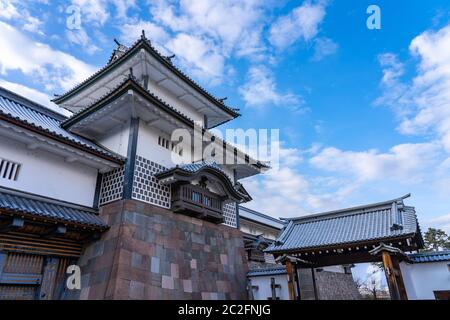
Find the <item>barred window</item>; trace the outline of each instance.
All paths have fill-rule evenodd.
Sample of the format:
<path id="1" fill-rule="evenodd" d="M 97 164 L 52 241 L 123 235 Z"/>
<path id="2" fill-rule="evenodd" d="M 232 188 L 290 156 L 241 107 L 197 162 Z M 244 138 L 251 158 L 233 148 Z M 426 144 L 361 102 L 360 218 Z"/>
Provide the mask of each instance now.
<path id="1" fill-rule="evenodd" d="M 21 166 L 20 164 L 4 159 L 0 159 L 0 179 L 3 179 L 15 181 L 19 178 L 18 177 Z"/>
<path id="2" fill-rule="evenodd" d="M 158 145 L 159 145 L 167 149 L 172 151 L 172 152 L 176 153 L 181 156 L 183 155 L 183 150 L 179 145 L 172 142 L 167 138 L 160 136 L 158 138 Z"/>

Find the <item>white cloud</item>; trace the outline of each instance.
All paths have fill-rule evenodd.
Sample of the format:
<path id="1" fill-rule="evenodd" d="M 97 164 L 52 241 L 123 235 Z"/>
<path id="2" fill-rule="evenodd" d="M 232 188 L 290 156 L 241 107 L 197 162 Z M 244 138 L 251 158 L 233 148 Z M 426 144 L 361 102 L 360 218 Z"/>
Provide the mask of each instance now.
<path id="1" fill-rule="evenodd" d="M 312 58 L 313 61 L 319 61 L 323 59 L 328 56 L 332 55 L 336 53 L 338 49 L 338 44 L 336 43 L 332 40 L 328 38 L 318 38 L 315 40 L 314 53 L 314 54 Z"/>
<path id="2" fill-rule="evenodd" d="M 224 66 L 225 63 L 224 58 L 213 44 L 209 40 L 187 34 L 181 33 L 171 39 L 166 43 L 166 47 L 172 52 L 176 54 L 181 59 L 183 64 L 191 66 L 190 70 L 196 77 L 207 77 L 209 81 L 220 81 L 223 74 Z"/>
<path id="3" fill-rule="evenodd" d="M 19 11 L 18 10 L 16 6 L 16 1 L 12 0 L 0 0 L 0 17 L 9 20 L 11 19 L 20 17 Z"/>
<path id="4" fill-rule="evenodd" d="M 436 159 L 439 151 L 439 145 L 432 143 L 418 143 L 416 144 L 402 144 L 394 146 L 387 152 L 383 153 L 376 150 L 360 151 L 345 151 L 332 147 L 325 148 L 311 158 L 310 162 L 313 167 L 326 171 L 337 173 L 342 173 L 351 177 L 358 183 L 376 180 L 394 180 L 398 183 L 407 183 L 420 180 L 425 173 L 423 168 L 427 168 L 434 164 L 438 163 Z"/>
<path id="5" fill-rule="evenodd" d="M 429 220 L 425 222 L 425 226 L 428 228 L 429 227 L 438 228 L 443 230 L 447 232 L 446 233 L 450 235 L 450 213 L 449 213 Z M 423 230 L 421 231 L 425 231 L 427 230 Z"/>
<path id="6" fill-rule="evenodd" d="M 29 2 L 22 2 L 18 0 L 0 0 L 0 18 L 14 23 L 20 25 L 23 30 L 33 33 L 38 34 L 42 36 L 44 33 L 42 29 L 44 24 L 42 20 L 38 18 L 31 15 L 28 6 Z"/>
<path id="7" fill-rule="evenodd" d="M 50 97 L 46 94 L 42 93 L 42 92 L 32 88 L 30 88 L 21 84 L 15 83 L 0 79 L 0 86 L 18 94 L 30 100 L 47 107 L 50 109 L 67 116 L 69 116 L 72 114 L 70 112 L 57 106 L 57 105 L 50 101 Z"/>
<path id="8" fill-rule="evenodd" d="M 207 0 L 189 1 L 191 0 L 180 0 L 176 6 L 173 2 L 163 1 L 154 1 L 151 10 L 154 21 L 155 21 L 175 32 L 179 32 L 208 38 L 213 41 L 220 47 L 223 52 L 224 56 L 228 56 L 234 50 L 240 51 L 242 55 L 260 50 L 261 45 L 259 35 L 262 29 L 262 23 L 264 3 L 258 0 L 240 1 L 242 0 L 227 0 L 223 1 Z"/>
<path id="9" fill-rule="evenodd" d="M 72 4 L 79 7 L 82 15 L 81 20 L 81 24 L 87 24 L 92 23 L 100 26 L 104 25 L 109 18 L 108 1 L 106 0 L 72 0 Z"/>
<path id="10" fill-rule="evenodd" d="M 382 55 L 380 61 L 384 74 L 382 81 L 384 95 L 377 100 L 377 104 L 383 104 L 393 107 L 400 119 L 399 131 L 404 134 L 411 134 L 418 135 L 431 134 L 441 141 L 447 151 L 450 152 L 450 25 L 437 31 L 427 31 L 413 39 L 409 48 L 412 55 L 418 59 L 417 73 L 410 83 L 402 82 L 400 78 L 403 74 L 404 67 L 392 54 Z"/>
<path id="11" fill-rule="evenodd" d="M 176 62 L 184 68 L 188 69 L 190 75 L 199 78 L 212 84 L 220 83 L 224 74 L 225 64 L 225 59 L 214 43 L 209 38 L 183 33 L 179 33 L 172 35 L 164 28 L 152 22 L 142 21 L 126 24 L 122 28 L 121 33 L 121 37 L 125 42 L 129 44 L 139 38 L 144 29 L 146 37 L 150 39 L 155 46 L 164 54 L 168 55 L 172 54 L 176 54 Z"/>
<path id="12" fill-rule="evenodd" d="M 248 72 L 248 78 L 247 83 L 240 87 L 239 91 L 247 106 L 256 107 L 266 106 L 272 104 L 277 106 L 284 105 L 288 107 L 293 107 L 298 108 L 302 103 L 301 97 L 290 93 L 279 93 L 274 77 L 269 70 L 264 66 L 252 66 Z"/>
<path id="13" fill-rule="evenodd" d="M 313 177 L 302 173 L 302 169 L 307 165 L 302 158 L 310 153 L 310 150 L 303 151 L 296 148 L 291 148 L 279 147 L 279 165 L 275 166 L 265 174 L 252 177 L 244 180 L 244 184 L 247 189 L 255 200 L 245 205 L 275 217 L 294 217 L 339 207 L 343 198 L 347 197 L 348 191 L 339 185 L 333 194 L 328 191 L 329 187 L 334 184 L 330 179 Z"/>
<path id="14" fill-rule="evenodd" d="M 27 22 L 23 25 L 23 29 L 27 31 L 41 35 L 44 35 L 44 32 L 42 30 L 43 22 L 39 19 L 35 17 L 31 16 L 27 16 L 25 20 Z"/>
<path id="15" fill-rule="evenodd" d="M 100 48 L 93 43 L 88 35 L 84 29 L 85 28 L 80 28 L 82 29 L 76 29 L 72 30 L 68 29 L 66 31 L 66 36 L 69 41 L 73 44 L 75 44 L 81 46 L 85 52 L 92 55 L 93 54 L 101 50 L 100 49 Z"/>
<path id="16" fill-rule="evenodd" d="M 136 22 L 124 24 L 121 28 L 121 34 L 120 38 L 125 40 L 128 45 L 140 38 L 143 29 L 145 31 L 146 37 L 150 39 L 155 46 L 155 43 L 158 48 L 163 48 L 165 43 L 170 39 L 170 35 L 160 26 L 152 22 L 144 21 L 141 20 Z"/>
<path id="17" fill-rule="evenodd" d="M 264 3 L 258 0 L 245 1 L 235 0 L 217 1 L 209 0 L 189 1 L 183 0 L 174 2 L 161 0 L 150 2 L 151 21 L 138 20 L 126 24 L 121 31 L 121 38 L 128 43 L 133 42 L 139 36 L 142 29 L 146 30 L 146 36 L 154 42 L 161 51 L 168 54 L 175 53 L 177 62 L 189 73 L 201 80 L 213 85 L 221 83 L 227 73 L 226 70 L 233 70 L 225 63 L 233 54 L 237 57 L 248 57 L 253 60 L 261 59 L 266 50 L 262 39 Z"/>
<path id="18" fill-rule="evenodd" d="M 293 44 L 300 39 L 308 41 L 314 38 L 318 33 L 319 27 L 325 16 L 325 4 L 323 1 L 315 3 L 311 3 L 310 1 L 306 1 L 301 5 L 293 10 L 287 15 L 279 18 L 271 27 L 269 31 L 269 39 L 271 44 L 281 49 L 285 48 Z"/>
<path id="19" fill-rule="evenodd" d="M 125 19 L 124 20 L 128 19 L 128 11 L 133 8 L 136 8 L 137 6 L 136 0 L 112 0 L 113 5 L 114 4 L 116 11 L 116 16 L 121 19 Z"/>
<path id="20" fill-rule="evenodd" d="M 10 25 L 0 21 L 0 46 L 2 50 L 0 57 L 0 73 L 5 76 L 8 71 L 17 70 L 45 85 L 47 90 L 61 89 L 66 90 L 83 80 L 95 72 L 96 68 L 66 53 L 53 49 L 49 46 L 31 39 Z"/>

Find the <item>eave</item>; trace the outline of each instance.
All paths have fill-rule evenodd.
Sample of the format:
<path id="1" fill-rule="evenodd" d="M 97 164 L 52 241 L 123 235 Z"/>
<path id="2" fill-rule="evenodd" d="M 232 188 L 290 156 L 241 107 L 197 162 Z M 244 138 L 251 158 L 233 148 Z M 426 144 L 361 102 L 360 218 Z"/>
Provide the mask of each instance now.
<path id="1" fill-rule="evenodd" d="M 71 147 L 107 161 L 120 165 L 122 165 L 125 163 L 125 159 L 119 156 L 115 157 L 111 157 L 104 153 L 102 153 L 82 145 L 76 143 L 62 136 L 52 133 L 44 128 L 35 126 L 31 124 L 9 116 L 0 112 L 0 119 L 6 122 L 18 127 L 32 132 L 50 139 Z"/>
<path id="2" fill-rule="evenodd" d="M 130 77 L 120 84 L 110 92 L 91 105 L 73 116 L 62 123 L 61 126 L 65 129 L 69 129 L 76 124 L 99 110 L 130 90 L 134 90 L 152 103 L 156 105 L 172 116 L 189 126 L 194 126 L 194 121 L 178 111 L 151 93 L 140 85 L 131 75 Z"/>

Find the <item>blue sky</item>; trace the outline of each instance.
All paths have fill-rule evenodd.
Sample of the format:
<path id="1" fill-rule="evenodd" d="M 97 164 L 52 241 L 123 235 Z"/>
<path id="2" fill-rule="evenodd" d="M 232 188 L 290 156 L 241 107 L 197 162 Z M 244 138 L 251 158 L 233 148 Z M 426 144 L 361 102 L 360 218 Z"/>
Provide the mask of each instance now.
<path id="1" fill-rule="evenodd" d="M 161 1 L 116 0 L 30 1 L 0 0 L 0 84 L 45 104 L 54 93 L 62 93 L 105 64 L 115 46 L 114 37 L 126 45 L 137 39 L 142 29 L 158 48 L 165 53 L 176 53 L 174 62 L 218 97 L 228 96 L 227 104 L 241 108 L 243 115 L 223 128 L 280 128 L 281 148 L 281 170 L 244 182 L 255 200 L 249 206 L 276 217 L 289 217 L 389 199 L 412 193 L 406 203 L 416 206 L 422 228 L 432 226 L 450 230 L 450 4 L 446 1 L 377 1 L 271 1 L 251 0 L 243 2 L 235 0 Z M 366 9 L 372 3 L 381 8 L 381 30 L 369 30 L 366 26 Z M 79 29 L 69 29 L 67 20 L 79 8 L 81 25 Z"/>

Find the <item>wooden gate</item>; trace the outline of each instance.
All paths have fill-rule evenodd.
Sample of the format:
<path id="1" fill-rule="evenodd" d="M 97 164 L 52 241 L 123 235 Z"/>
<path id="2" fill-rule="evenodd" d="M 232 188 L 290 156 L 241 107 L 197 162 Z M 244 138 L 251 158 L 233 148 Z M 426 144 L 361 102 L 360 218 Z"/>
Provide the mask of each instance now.
<path id="1" fill-rule="evenodd" d="M 0 300 L 42 300 L 61 299 L 65 285 L 65 272 L 67 267 L 70 263 L 70 258 L 61 258 L 41 255 L 12 252 L 0 252 Z"/>

